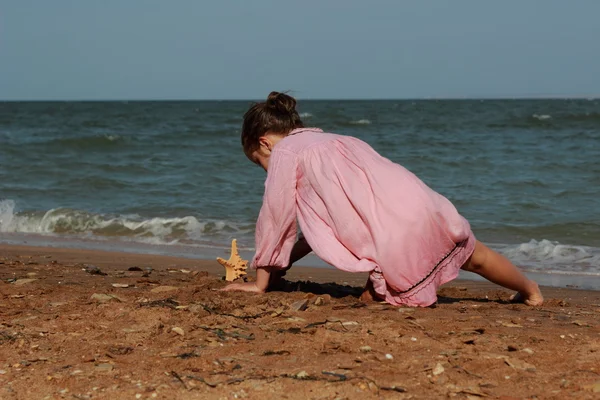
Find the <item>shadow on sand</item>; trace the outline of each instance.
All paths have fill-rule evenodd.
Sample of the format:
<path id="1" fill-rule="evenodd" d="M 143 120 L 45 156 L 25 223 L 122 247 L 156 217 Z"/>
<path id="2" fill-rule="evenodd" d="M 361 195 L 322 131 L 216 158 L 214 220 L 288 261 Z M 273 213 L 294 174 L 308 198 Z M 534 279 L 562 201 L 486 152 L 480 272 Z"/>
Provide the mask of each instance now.
<path id="1" fill-rule="evenodd" d="M 318 295 L 328 294 L 333 298 L 341 298 L 351 296 L 358 299 L 365 288 L 355 286 L 336 284 L 338 283 L 319 283 L 308 281 L 289 281 L 282 279 L 271 288 L 270 291 L 285 292 L 289 293 L 294 292 L 312 293 Z M 442 295 L 438 295 L 438 302 L 432 306 L 433 308 L 437 304 L 453 304 L 463 302 L 490 303 L 503 304 L 510 304 L 511 302 L 507 300 L 497 299 L 492 299 L 477 297 L 473 297 L 469 292 L 465 292 L 455 297 L 446 293 Z"/>

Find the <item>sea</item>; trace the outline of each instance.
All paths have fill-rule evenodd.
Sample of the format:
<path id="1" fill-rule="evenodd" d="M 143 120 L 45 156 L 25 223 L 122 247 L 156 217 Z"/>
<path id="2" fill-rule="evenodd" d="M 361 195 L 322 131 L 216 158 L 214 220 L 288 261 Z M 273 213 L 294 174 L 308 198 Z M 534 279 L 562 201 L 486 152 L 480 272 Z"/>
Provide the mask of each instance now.
<path id="1" fill-rule="evenodd" d="M 234 237 L 246 256 L 252 256 L 255 223 L 261 204 L 266 173 L 247 159 L 241 149 L 240 134 L 243 115 L 252 101 L 111 101 L 103 102 L 0 102 L 0 243 L 129 251 L 209 259 L 225 253 Z M 578 276 L 581 283 L 600 278 L 600 99 L 587 99 L 525 100 L 299 100 L 299 111 L 305 125 L 362 139 L 386 157 L 408 168 L 435 190 L 450 199 L 462 215 L 468 219 L 477 238 L 502 253 L 526 271 L 555 277 Z"/>

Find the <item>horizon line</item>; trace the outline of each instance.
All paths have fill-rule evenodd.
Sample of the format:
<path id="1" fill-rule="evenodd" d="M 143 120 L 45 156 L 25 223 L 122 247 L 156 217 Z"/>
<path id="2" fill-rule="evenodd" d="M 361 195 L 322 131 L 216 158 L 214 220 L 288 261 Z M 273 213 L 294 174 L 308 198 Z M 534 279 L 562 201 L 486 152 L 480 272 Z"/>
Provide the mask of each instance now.
<path id="1" fill-rule="evenodd" d="M 397 98 L 391 97 L 339 98 L 334 98 L 320 97 L 310 98 L 294 97 L 299 101 L 479 101 L 502 100 L 593 100 L 600 99 L 600 94 L 598 95 L 551 95 L 547 96 L 543 95 L 537 96 L 493 96 L 471 97 L 467 96 L 453 97 L 437 97 L 433 96 Z M 1 103 L 34 102 L 223 102 L 262 101 L 262 99 L 240 98 L 156 98 L 143 99 L 139 98 L 87 99 L 0 99 Z"/>

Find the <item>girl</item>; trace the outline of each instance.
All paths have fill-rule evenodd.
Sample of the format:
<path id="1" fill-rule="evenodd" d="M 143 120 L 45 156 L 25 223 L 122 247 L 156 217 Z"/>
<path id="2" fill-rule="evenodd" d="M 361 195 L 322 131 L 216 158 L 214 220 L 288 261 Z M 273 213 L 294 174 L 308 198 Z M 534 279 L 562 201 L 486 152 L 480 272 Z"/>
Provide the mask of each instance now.
<path id="1" fill-rule="evenodd" d="M 514 298 L 534 307 L 543 304 L 543 297 L 536 283 L 528 279 L 507 259 L 476 240 L 466 219 L 461 216 L 449 200 L 431 189 L 412 173 L 380 155 L 364 142 L 356 138 L 327 133 L 315 128 L 305 128 L 296 109 L 296 100 L 287 94 L 272 92 L 265 101 L 252 106 L 244 116 L 241 140 L 246 157 L 267 171 L 263 203 L 256 226 L 256 252 L 251 265 L 258 270 L 256 282 L 230 284 L 223 290 L 239 290 L 263 293 L 289 266 L 313 250 L 324 261 L 344 271 L 370 273 L 362 299 L 380 299 L 394 305 L 415 306 L 429 306 L 437 301 L 436 292 L 439 286 L 456 278 L 460 268 L 477 273 L 493 282 L 518 292 Z M 303 236 L 295 244 L 298 220 Z"/>

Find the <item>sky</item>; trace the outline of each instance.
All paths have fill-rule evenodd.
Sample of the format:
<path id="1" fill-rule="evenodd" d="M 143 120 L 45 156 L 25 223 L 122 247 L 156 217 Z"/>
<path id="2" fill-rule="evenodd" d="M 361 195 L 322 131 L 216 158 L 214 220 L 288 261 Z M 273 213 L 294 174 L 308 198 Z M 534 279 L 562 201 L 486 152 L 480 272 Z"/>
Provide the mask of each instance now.
<path id="1" fill-rule="evenodd" d="M 269 0 L 0 0 L 0 100 L 238 99 L 261 99 L 273 90 L 287 90 L 302 99 L 457 98 L 599 96 L 600 91 L 600 0 L 512 0 L 494 1 L 468 0 L 305 0 L 301 1 Z"/>

